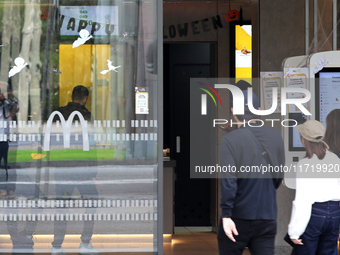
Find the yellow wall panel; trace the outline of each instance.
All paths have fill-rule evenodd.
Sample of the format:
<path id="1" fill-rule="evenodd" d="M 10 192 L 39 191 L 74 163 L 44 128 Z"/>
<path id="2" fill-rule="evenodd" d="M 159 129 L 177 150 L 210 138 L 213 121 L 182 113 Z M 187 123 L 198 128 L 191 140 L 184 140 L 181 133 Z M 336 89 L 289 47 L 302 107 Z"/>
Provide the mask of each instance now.
<path id="1" fill-rule="evenodd" d="M 107 106 L 110 100 L 109 96 L 110 94 L 110 86 L 109 86 L 112 73 L 111 71 L 104 75 L 99 72 L 104 70 L 108 70 L 107 62 L 111 55 L 111 49 L 110 45 L 82 45 L 73 49 L 71 45 L 60 45 L 59 50 L 59 62 L 61 74 L 60 76 L 59 93 L 59 102 L 61 107 L 71 101 L 71 96 L 73 88 L 78 85 L 83 85 L 89 89 L 90 93 L 86 108 L 91 111 L 95 118 L 100 119 L 104 118 L 109 112 L 108 107 Z M 92 98 L 93 96 L 97 98 Z"/>
<path id="2" fill-rule="evenodd" d="M 108 70 L 107 61 L 107 60 L 111 60 L 112 62 L 112 59 L 110 59 L 110 45 L 95 45 L 97 46 L 93 48 L 93 55 L 96 55 L 97 71 L 97 79 L 109 79 L 111 71 L 104 75 L 100 73 L 100 72 L 104 70 Z"/>
<path id="3" fill-rule="evenodd" d="M 91 68 L 92 60 L 91 49 L 92 45 L 82 45 L 78 47 L 73 49 L 71 45 L 59 45 L 59 69 L 61 73 L 60 77 L 59 92 L 59 98 L 60 106 L 64 106 L 71 101 L 71 96 L 73 88 L 78 85 L 82 85 L 90 89 L 91 85 Z"/>

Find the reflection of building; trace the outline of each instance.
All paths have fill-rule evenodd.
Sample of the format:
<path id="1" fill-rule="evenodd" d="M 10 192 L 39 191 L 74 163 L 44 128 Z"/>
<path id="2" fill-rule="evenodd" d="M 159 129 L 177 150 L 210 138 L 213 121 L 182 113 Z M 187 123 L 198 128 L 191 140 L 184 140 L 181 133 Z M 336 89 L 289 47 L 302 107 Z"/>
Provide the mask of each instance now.
<path id="1" fill-rule="evenodd" d="M 34 249 L 42 249 L 39 243 L 52 243 L 44 237 L 53 234 L 53 226 L 68 222 L 67 233 L 63 247 L 65 251 L 79 248 L 72 246 L 72 238 L 77 238 L 79 221 L 94 225 L 93 245 L 109 251 L 117 251 L 121 246 L 123 234 L 128 247 L 138 239 L 146 244 L 146 251 L 153 251 L 154 244 L 153 235 L 158 232 L 153 228 L 157 221 L 157 193 L 154 188 L 157 158 L 157 111 L 153 109 L 141 117 L 135 114 L 135 96 L 134 87 L 137 85 L 157 92 L 157 77 L 145 71 L 145 52 L 153 40 L 157 37 L 155 19 L 154 4 L 146 3 L 141 6 L 133 4 L 78 6 L 41 6 L 37 3 L 30 5 L 3 4 L 5 34 L 2 38 L 1 77 L 7 80 L 9 67 L 14 64 L 5 62 L 19 55 L 28 63 L 30 68 L 24 69 L 9 78 L 23 110 L 17 121 L 6 125 L 15 132 L 18 144 L 18 154 L 11 158 L 11 163 L 17 162 L 16 166 L 25 171 L 19 171 L 17 190 L 18 198 L 26 189 L 25 200 L 12 201 L 0 198 L 0 208 L 6 208 L 10 206 L 11 210 L 0 210 L 0 222 L 13 221 L 20 230 L 28 220 L 36 223 L 34 240 L 40 240 L 35 243 Z M 88 123 L 78 114 L 79 121 L 66 120 L 60 116 L 61 122 L 52 123 L 53 114 L 48 118 L 53 110 L 70 101 L 72 88 L 80 83 L 90 89 L 89 108 L 95 119 L 93 123 Z M 99 195 L 92 190 L 87 190 L 91 181 L 97 183 Z M 85 28 L 91 36 L 84 38 L 78 33 Z M 33 15 L 20 16 L 21 9 Z M 72 43 L 80 37 L 77 47 L 72 48 Z M 74 192 L 67 189 L 71 184 L 77 187 Z M 6 228 L 2 228 L 5 239 L 8 243 Z M 144 103 L 158 105 L 156 99 Z M 93 180 L 93 172 L 98 172 L 98 180 Z M 55 186 L 64 187 L 56 195 Z M 57 18 L 53 16 L 57 9 L 61 16 Z M 13 17 L 20 22 L 14 26 Z M 113 71 L 102 74 L 108 68 Z M 143 94 L 141 99 L 146 101 L 147 97 Z M 154 44 L 153 51 L 157 51 L 158 47 Z M 106 247 L 101 246 L 105 243 L 112 243 Z M 107 63 L 108 58 L 111 62 L 112 68 Z M 22 185 L 29 185 L 32 189 L 26 188 Z M 153 62 L 155 70 L 158 62 Z M 11 40 L 15 43 L 9 47 Z M 25 253 L 33 252 L 26 249 Z M 40 16 L 40 6 L 43 10 Z M 58 19 L 58 25 L 54 24 Z M 139 176 L 142 171 L 143 177 Z"/>
<path id="2" fill-rule="evenodd" d="M 1 43 L 1 80 L 8 80 L 8 71 L 14 63 L 7 60 L 21 56 L 30 66 L 9 79 L 14 93 L 19 98 L 20 112 L 17 122 L 10 124 L 18 143 L 18 155 L 9 159 L 26 172 L 18 176 L 18 180 L 29 185 L 37 182 L 39 189 L 31 188 L 25 206 L 35 211 L 33 201 L 46 209 L 46 214 L 39 212 L 34 217 L 38 218 L 37 239 L 43 243 L 51 243 L 39 238 L 52 233 L 51 222 L 62 217 L 68 217 L 74 221 L 70 226 L 70 235 L 77 233 L 77 220 L 84 215 L 84 210 L 95 202 L 100 209 L 96 214 L 89 216 L 95 218 L 95 245 L 114 240 L 117 244 L 108 248 L 113 250 L 121 243 L 128 242 L 137 243 L 137 239 L 147 243 L 147 251 L 163 247 L 155 240 L 160 240 L 162 222 L 159 193 L 161 186 L 162 161 L 157 152 L 162 150 L 164 124 L 164 148 L 171 147 L 171 157 L 177 160 L 177 173 L 186 173 L 191 150 L 185 139 L 190 136 L 187 111 L 190 107 L 185 82 L 191 77 L 230 77 L 234 71 L 235 36 L 230 34 L 231 26 L 224 18 L 225 12 L 229 10 L 229 4 L 222 2 L 183 1 L 175 4 L 170 0 L 162 2 L 140 1 L 136 3 L 120 1 L 113 7 L 101 1 L 92 3 L 87 6 L 54 6 L 40 5 L 34 0 L 32 5 L 0 3 L 3 19 Z M 252 67 L 241 74 L 258 78 L 260 71 L 281 71 L 281 63 L 286 57 L 306 54 L 305 44 L 311 47 L 308 52 L 330 50 L 331 26 L 331 5 L 319 0 L 319 10 L 325 10 L 318 36 L 313 35 L 314 28 L 310 27 L 309 41 L 305 43 L 305 1 L 276 1 L 274 8 L 271 0 L 251 1 L 235 0 L 230 3 L 235 10 L 242 6 L 244 21 L 252 21 L 252 43 L 242 44 L 240 50 L 247 49 L 247 54 L 242 53 L 241 57 L 251 58 Z M 45 152 L 43 146 L 48 117 L 53 110 L 69 101 L 71 88 L 80 83 L 90 89 L 88 106 L 95 119 L 90 131 L 94 134 L 89 140 L 90 151 L 82 151 L 81 134 L 70 133 L 70 149 L 64 148 L 62 130 L 60 124 L 51 135 L 50 153 Z M 82 175 L 82 167 L 91 167 L 98 164 L 98 178 L 103 186 L 99 200 L 83 200 L 75 193 L 75 200 L 54 201 L 52 176 L 56 166 Z M 218 216 L 218 181 L 203 183 L 206 202 L 198 201 L 191 197 L 181 204 L 178 197 L 175 207 L 182 211 L 182 224 L 210 224 L 215 230 Z M 282 236 L 286 229 L 292 192 L 282 187 L 279 192 L 279 232 L 276 245 L 283 246 Z M 135 87 L 148 89 L 148 108 L 136 115 Z M 17 202 L 15 208 L 21 212 L 16 217 L 20 225 L 33 215 L 23 206 L 24 202 Z M 75 48 L 71 48 L 81 29 L 86 29 L 94 37 Z M 174 194 L 185 197 L 186 185 L 195 182 L 187 176 L 181 185 L 178 179 L 175 185 L 176 191 L 185 190 Z M 72 213 L 57 216 L 54 209 L 62 203 Z M 113 61 L 112 66 L 122 66 L 115 72 L 99 73 L 107 68 L 107 59 Z M 93 159 L 91 146 L 96 146 L 95 152 L 101 157 Z M 180 136 L 174 133 L 175 128 L 180 128 L 184 133 Z M 179 157 L 188 152 L 182 166 Z M 0 220 L 10 216 L 1 211 Z M 212 152 L 216 153 L 218 146 L 215 140 Z M 258 91 L 259 83 L 253 83 L 254 91 Z M 94 14 L 98 10 L 105 11 L 105 15 Z M 231 119 L 228 112 L 222 118 Z M 31 153 L 37 156 L 43 160 L 32 158 Z M 163 14 L 163 25 L 158 21 Z M 182 83 L 173 82 L 176 77 Z M 7 235 L 4 228 L 0 234 Z M 164 26 L 164 35 L 159 27 Z M 0 208 L 5 202 L 0 199 Z M 228 95 L 224 95 L 224 100 L 228 101 Z M 79 130 L 82 125 L 77 123 Z M 176 221 L 181 217 L 177 214 Z"/>

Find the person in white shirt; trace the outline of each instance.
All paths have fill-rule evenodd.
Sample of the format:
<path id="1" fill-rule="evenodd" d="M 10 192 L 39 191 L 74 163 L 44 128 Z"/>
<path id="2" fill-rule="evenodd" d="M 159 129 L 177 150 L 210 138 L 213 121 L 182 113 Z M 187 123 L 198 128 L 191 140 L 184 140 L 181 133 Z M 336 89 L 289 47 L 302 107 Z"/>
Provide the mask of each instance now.
<path id="1" fill-rule="evenodd" d="M 338 169 L 340 165 L 340 161 L 336 154 L 328 150 L 328 146 L 323 140 L 325 133 L 325 128 L 319 121 L 313 120 L 309 120 L 295 128 L 301 134 L 301 141 L 306 150 L 306 157 L 298 162 L 297 167 L 296 192 L 293 204 L 291 219 L 288 228 L 288 233 L 290 238 L 295 245 L 297 255 L 312 255 L 316 254 L 321 255 L 325 255 L 334 254 L 338 237 L 340 224 L 340 178 L 327 178 L 331 172 L 323 171 L 322 175 L 318 175 L 319 178 L 312 178 L 314 173 L 319 166 L 335 167 Z M 340 176 L 339 171 L 337 176 Z"/>

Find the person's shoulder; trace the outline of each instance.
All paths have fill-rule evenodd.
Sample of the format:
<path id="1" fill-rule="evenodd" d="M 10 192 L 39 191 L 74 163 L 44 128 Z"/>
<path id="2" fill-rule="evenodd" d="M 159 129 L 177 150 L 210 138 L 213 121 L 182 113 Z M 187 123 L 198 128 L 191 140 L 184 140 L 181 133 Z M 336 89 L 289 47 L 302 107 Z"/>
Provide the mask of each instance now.
<path id="1" fill-rule="evenodd" d="M 54 110 L 54 112 L 57 111 L 63 114 L 69 111 L 69 107 L 65 106 L 60 106 L 62 107 L 58 107 L 58 108 Z"/>
<path id="2" fill-rule="evenodd" d="M 299 164 L 301 165 L 313 160 L 312 158 L 305 157 L 301 159 L 300 159 L 298 163 Z"/>
<path id="3" fill-rule="evenodd" d="M 243 136 L 244 132 L 243 134 L 242 128 L 238 128 L 238 129 L 232 131 L 225 135 L 224 135 L 222 139 L 227 140 L 232 140 L 237 139 L 242 136 Z"/>
<path id="4" fill-rule="evenodd" d="M 335 155 L 335 153 L 328 150 L 326 150 L 326 152 L 325 156 L 330 159 L 336 161 L 340 161 L 340 159 L 336 153 Z"/>
<path id="5" fill-rule="evenodd" d="M 61 106 L 63 107 L 59 107 L 52 111 L 52 113 L 55 112 L 61 112 L 61 113 L 65 110 L 65 106 Z"/>
<path id="6" fill-rule="evenodd" d="M 263 132 L 262 134 L 264 138 L 267 142 L 267 144 L 272 144 L 272 146 L 273 146 L 280 149 L 282 152 L 284 149 L 284 143 L 283 138 L 280 132 L 277 130 L 273 128 L 269 127 L 261 127 L 263 128 Z"/>
<path id="7" fill-rule="evenodd" d="M 235 130 L 228 133 L 229 134 L 224 135 L 221 141 L 221 143 L 225 143 L 231 145 L 231 146 L 242 143 L 247 141 L 248 140 L 244 138 L 248 135 L 245 130 L 242 129 L 244 128 L 239 128 Z"/>
<path id="8" fill-rule="evenodd" d="M 92 113 L 85 107 L 84 106 L 84 111 L 87 113 L 92 115 Z"/>
<path id="9" fill-rule="evenodd" d="M 80 111 L 82 114 L 84 108 L 79 105 L 75 104 L 71 102 L 70 101 L 67 105 L 57 108 L 56 111 L 60 111 L 62 113 L 64 112 L 69 114 L 75 111 Z"/>
<path id="10" fill-rule="evenodd" d="M 259 127 L 265 132 L 276 134 L 279 134 L 280 136 L 280 132 L 277 130 L 271 127 L 261 126 L 263 127 Z"/>
<path id="11" fill-rule="evenodd" d="M 62 106 L 57 108 L 53 111 L 60 111 L 64 110 L 65 106 Z"/>
<path id="12" fill-rule="evenodd" d="M 92 116 L 92 114 L 84 105 L 82 108 L 83 114 L 90 115 Z"/>
<path id="13" fill-rule="evenodd" d="M 269 137 L 275 136 L 280 137 L 282 137 L 279 131 L 273 128 L 262 126 L 255 126 L 253 127 L 242 127 L 230 132 L 224 136 L 226 140 L 227 139 L 234 139 L 243 138 L 250 135 L 246 129 L 250 129 L 250 131 L 257 135 L 265 135 Z"/>
<path id="14" fill-rule="evenodd" d="M 260 127 L 254 127 L 253 130 L 258 131 L 258 133 L 262 136 L 264 136 L 268 138 L 269 139 L 274 139 L 278 138 L 282 139 L 282 137 L 281 133 L 277 130 L 271 127 L 262 126 Z"/>

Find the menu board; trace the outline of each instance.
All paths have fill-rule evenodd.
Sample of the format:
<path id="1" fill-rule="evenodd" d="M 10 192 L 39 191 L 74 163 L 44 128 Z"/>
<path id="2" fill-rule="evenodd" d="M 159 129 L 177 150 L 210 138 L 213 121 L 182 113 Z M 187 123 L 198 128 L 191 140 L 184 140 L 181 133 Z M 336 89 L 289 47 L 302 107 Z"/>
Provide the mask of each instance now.
<path id="1" fill-rule="evenodd" d="M 285 68 L 284 71 L 284 79 L 285 87 L 298 88 L 303 88 L 308 90 L 309 86 L 308 81 L 308 68 Z M 288 93 L 287 99 L 300 99 L 305 97 L 306 95 L 303 93 L 298 93 L 294 92 L 294 93 L 290 92 L 292 93 Z M 289 105 L 288 106 L 288 112 L 291 113 L 301 113 L 301 111 L 295 104 L 291 104 Z M 309 109 L 309 103 L 304 103 L 302 104 L 308 111 Z"/>
<path id="2" fill-rule="evenodd" d="M 277 106 L 274 112 L 275 113 L 280 113 L 281 111 L 281 96 L 280 94 L 283 81 L 283 72 L 262 72 L 260 73 L 261 81 L 261 109 L 263 110 L 267 110 L 271 109 L 273 102 L 273 88 L 277 88 Z"/>

